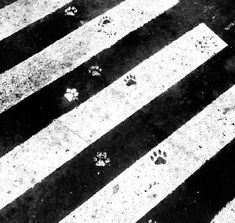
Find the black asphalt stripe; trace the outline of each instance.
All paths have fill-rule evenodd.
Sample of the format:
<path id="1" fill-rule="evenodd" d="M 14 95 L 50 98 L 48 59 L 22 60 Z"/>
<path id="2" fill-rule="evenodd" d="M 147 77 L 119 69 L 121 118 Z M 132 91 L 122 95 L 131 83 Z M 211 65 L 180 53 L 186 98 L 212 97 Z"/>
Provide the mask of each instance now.
<path id="1" fill-rule="evenodd" d="M 218 212 L 230 201 L 235 197 L 235 155 L 235 139 L 221 150 L 217 155 L 204 165 L 194 174 L 175 190 L 172 194 L 168 195 L 165 199 L 138 221 L 138 223 L 154 222 L 161 223 L 200 223 L 209 223 Z"/>
<path id="2" fill-rule="evenodd" d="M 32 24 L 16 33 L 5 39 L 0 42 L 0 74 L 6 70 L 7 70 L 30 57 L 39 52 L 48 46 L 52 44 L 57 40 L 63 37 L 79 27 L 82 26 L 83 22 L 87 22 L 92 19 L 103 13 L 109 9 L 115 6 L 123 0 L 108 0 L 110 1 L 102 0 L 97 1 L 91 0 L 74 0 L 74 1 L 66 5 L 60 9 L 40 20 Z M 78 13 L 74 16 L 65 16 L 65 9 L 70 6 L 77 7 Z"/>
<path id="3" fill-rule="evenodd" d="M 235 83 L 234 70 L 233 64 L 230 62 L 234 55 L 234 49 L 230 48 L 215 56 L 212 60 L 195 71 L 187 78 L 175 86 L 124 122 L 100 139 L 72 160 L 60 168 L 40 183 L 5 208 L 0 211 L 0 222 L 48 222 L 53 223 L 61 219 L 80 204 L 85 201 L 106 184 L 151 149 L 155 146 L 192 117 L 213 100 Z M 94 165 L 93 158 L 98 151 L 106 151 L 112 161 L 109 167 L 103 168 L 99 168 Z M 135 66 L 135 61 L 145 59 L 141 57 L 132 61 L 133 54 L 130 58 L 124 57 L 123 68 L 119 63 L 115 69 L 121 73 L 127 69 L 124 65 L 128 63 L 128 70 L 131 66 Z M 140 32 L 138 41 L 142 39 L 142 43 L 146 44 L 153 38 L 144 35 L 149 30 L 145 28 L 145 32 Z M 159 23 L 156 28 L 162 24 L 166 25 L 172 18 L 168 12 L 161 17 Z M 235 36 L 233 29 L 222 36 L 229 42 L 232 42 Z M 93 58 L 93 62 L 100 61 L 105 54 L 101 54 L 97 57 Z M 120 51 L 111 50 L 107 50 L 105 55 L 110 55 L 112 51 L 114 56 Z M 175 25 L 179 22 L 174 17 L 175 24 L 174 28 L 178 31 L 181 27 Z M 112 69 L 111 65 L 107 69 L 104 81 Z M 107 62 L 107 57 L 103 62 L 104 67 Z M 137 51 L 128 49 L 134 54 Z M 112 60 L 117 63 L 120 59 L 116 61 L 113 58 L 108 61 Z M 133 40 L 131 47 L 135 49 Z M 165 37 L 164 32 L 159 36 Z M 157 24 L 157 20 L 150 23 Z M 111 75 L 110 79 L 117 77 Z M 127 41 L 130 36 L 122 41 Z M 136 48 L 142 46 L 137 44 Z M 34 116 L 35 120 L 39 116 Z M 169 37 L 173 38 L 176 34 Z M 93 84 L 90 88 L 94 89 Z M 46 98 L 51 95 L 45 95 Z M 155 32 L 154 28 L 151 32 Z M 160 43 L 157 47 L 161 47 Z M 100 171 L 100 175 L 96 174 Z"/>
<path id="4" fill-rule="evenodd" d="M 234 72 L 228 71 L 226 67 L 227 61 L 235 52 L 233 49 L 227 49 L 193 72 L 178 84 L 172 87 L 166 92 L 102 137 L 71 160 L 59 168 L 41 182 L 0 211 L 0 222 L 28 222 L 49 223 L 57 222 L 63 218 L 73 210 L 88 199 L 114 178 L 163 140 L 200 111 L 235 83 L 235 79 Z M 106 167 L 96 167 L 93 158 L 98 152 L 106 152 L 111 161 Z"/>
<path id="5" fill-rule="evenodd" d="M 13 4 L 11 3 L 18 1 L 16 0 L 1 0 L 0 3 L 0 9 L 3 8 L 8 5 Z"/>
<path id="6" fill-rule="evenodd" d="M 48 125 L 54 119 L 65 113 L 86 100 L 107 86 L 126 72 L 151 55 L 156 52 L 161 48 L 181 35 L 189 29 L 178 29 L 177 20 L 173 20 L 171 15 L 164 14 L 145 26 L 124 38 L 112 47 L 100 53 L 89 61 L 68 74 L 42 89 L 2 114 L 0 114 L 0 140 L 1 156 L 29 138 L 29 137 Z M 78 102 L 68 103 L 63 96 L 68 87 L 74 87 L 78 89 L 80 95 Z M 102 77 L 92 77 L 88 72 L 89 66 L 97 64 L 103 69 Z M 170 30 L 166 30 L 167 24 L 173 21 L 175 21 Z M 168 33 L 166 38 L 165 32 Z M 159 36 L 162 38 L 155 38 Z"/>
<path id="7" fill-rule="evenodd" d="M 194 27 L 202 21 L 206 21 L 210 25 L 211 11 L 206 14 L 201 13 L 203 5 L 197 4 L 192 5 L 186 1 L 176 6 L 141 28 L 125 37 L 112 47 L 102 52 L 86 63 L 76 69 L 72 72 L 59 79 L 50 85 L 42 89 L 18 104 L 14 106 L 0 115 L 0 157 L 11 150 L 17 145 L 25 141 L 30 137 L 52 122 L 52 120 L 67 112 L 86 100 L 107 86 L 122 75 L 159 50 L 166 45 L 170 43 Z M 78 102 L 68 103 L 63 95 L 68 87 L 73 87 L 77 88 L 80 94 Z M 87 72 L 90 65 L 98 64 L 103 70 L 101 77 L 93 77 Z M 224 21 L 224 23 L 215 22 L 220 24 L 220 28 L 230 21 Z M 216 20 L 220 21 L 219 16 Z"/>

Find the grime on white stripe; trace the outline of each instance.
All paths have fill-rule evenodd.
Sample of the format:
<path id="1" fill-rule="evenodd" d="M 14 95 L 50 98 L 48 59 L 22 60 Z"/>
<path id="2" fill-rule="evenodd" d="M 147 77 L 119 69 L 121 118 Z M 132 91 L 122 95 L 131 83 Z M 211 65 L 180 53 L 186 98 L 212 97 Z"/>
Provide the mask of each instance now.
<path id="1" fill-rule="evenodd" d="M 0 182 L 0 209 L 40 181 L 63 164 L 75 156 L 103 135 L 154 99 L 170 87 L 175 84 L 214 55 L 228 45 L 223 41 L 204 24 L 201 24 L 146 60 L 88 100 L 73 110 L 67 113 L 55 120 L 48 126 L 22 144 L 16 147 L 0 159 L 0 171 L 1 175 Z"/>
<path id="2" fill-rule="evenodd" d="M 71 2 L 73 1 L 71 0 L 19 0 L 1 9 L 0 10 L 0 40 L 1 40 L 15 33 L 33 23 L 39 20 L 52 13 L 58 9 Z"/>
<path id="3" fill-rule="evenodd" d="M 127 0 L 101 15 L 83 25 L 63 38 L 57 41 L 37 54 L 0 75 L 0 113 L 6 110 L 20 101 L 69 72 L 103 50 L 110 47 L 125 36 L 156 17 L 176 4 L 178 0 Z"/>
<path id="4" fill-rule="evenodd" d="M 159 145 L 154 148 L 103 188 L 69 215 L 63 219 L 60 223 L 73 223 L 77 222 L 86 223 L 101 223 L 106 222 L 135 223 L 189 177 L 193 173 L 231 141 L 235 135 L 235 86 L 234 86 L 226 92 L 201 112 L 176 131 Z M 221 223 L 227 221 L 217 221 Z"/>
<path id="5" fill-rule="evenodd" d="M 226 205 L 227 206 L 223 208 L 214 218 L 211 222 L 212 223 L 234 223 L 235 221 L 235 197 L 233 200 Z"/>

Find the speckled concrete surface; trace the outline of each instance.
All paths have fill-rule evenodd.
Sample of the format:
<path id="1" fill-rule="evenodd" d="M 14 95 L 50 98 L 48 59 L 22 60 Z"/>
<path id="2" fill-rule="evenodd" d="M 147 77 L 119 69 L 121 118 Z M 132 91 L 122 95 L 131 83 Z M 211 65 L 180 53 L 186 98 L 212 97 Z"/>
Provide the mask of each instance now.
<path id="1" fill-rule="evenodd" d="M 199 114 L 189 121 L 160 144 L 135 163 L 102 189 L 86 202 L 59 223 L 68 223 L 85 222 L 90 223 L 117 222 L 134 223 L 138 220 L 156 205 L 166 196 L 182 183 L 195 171 L 204 163 L 212 157 L 228 143 L 232 140 L 235 134 L 234 124 L 235 120 L 234 104 L 235 98 L 235 85 L 222 95 Z"/>
<path id="2" fill-rule="evenodd" d="M 52 13 L 58 9 L 72 1 L 72 0 L 33 0 L 27 1 L 29 0 L 20 0 L 1 9 L 0 10 L 0 40 L 4 39 L 34 22 Z"/>
<path id="3" fill-rule="evenodd" d="M 128 0 L 110 10 L 94 19 L 55 43 L 44 50 L 18 65 L 0 75 L 0 93 L 1 97 L 0 102 L 0 112 L 2 112 L 49 84 L 72 70 L 103 50 L 110 47 L 129 33 L 135 30 L 176 4 L 178 0 L 169 0 L 166 2 L 162 0 L 158 0 L 155 4 L 153 0 L 138 1 Z M 139 8 L 140 4 L 144 7 Z M 108 23 L 104 23 L 107 19 Z"/>
<path id="4" fill-rule="evenodd" d="M 159 102 L 154 103 L 156 119 L 151 118 L 152 107 L 141 110 L 145 118 L 138 116 L 134 119 L 136 123 L 140 123 L 141 128 L 136 124 L 128 125 L 127 134 L 120 132 L 125 128 L 119 128 L 109 136 L 101 140 L 100 145 L 96 152 L 103 151 L 102 147 L 111 147 L 107 155 L 110 161 L 105 167 L 97 167 L 94 158 L 98 153 L 91 154 L 89 168 L 96 167 L 94 176 L 97 185 L 79 184 L 79 180 L 75 177 L 79 170 L 86 171 L 85 166 L 69 166 L 53 175 L 51 179 L 60 179 L 54 183 L 48 180 L 34 189 L 29 196 L 23 197 L 7 207 L 6 212 L 0 211 L 0 222 L 37 222 L 48 223 L 57 222 L 75 208 L 81 201 L 85 201 L 102 183 L 107 183 L 112 178 L 109 172 L 121 169 L 128 166 L 134 158 L 153 147 L 161 140 L 165 138 L 182 124 L 235 83 L 234 74 L 235 70 L 234 49 L 234 17 L 235 13 L 233 0 L 216 1 L 212 0 L 207 1 L 201 0 L 182 0 L 177 6 L 163 14 L 159 19 L 151 22 L 134 34 L 129 35 L 124 41 L 120 41 L 110 50 L 93 58 L 87 63 L 65 78 L 59 80 L 50 87 L 44 89 L 36 96 L 24 101 L 0 116 L 0 140 L 1 156 L 8 152 L 17 145 L 23 142 L 51 123 L 53 119 L 74 108 L 84 101 L 109 84 L 172 41 L 195 26 L 200 22 L 204 22 L 230 46 L 207 65 L 201 67 L 187 80 L 188 84 L 181 84 L 163 96 Z M 108 7 L 103 6 L 99 8 L 99 1 L 80 1 L 82 5 L 86 5 L 82 9 L 73 4 L 65 17 L 54 17 L 59 26 L 55 26 L 56 22 L 49 24 L 40 37 L 41 28 L 35 32 L 33 28 L 41 25 L 44 21 L 3 41 L 0 45 L 1 49 L 1 70 L 8 69 L 44 48 L 46 44 L 51 44 L 49 40 L 55 41 L 57 33 L 71 30 L 87 21 L 81 15 L 81 11 L 88 15 L 103 13 Z M 223 175 L 218 175 L 214 185 L 210 184 L 211 188 L 205 189 L 204 195 L 200 193 L 196 195 L 201 199 L 195 204 L 202 215 L 195 212 L 186 211 L 194 201 L 190 194 L 190 185 L 184 183 L 180 188 L 185 190 L 177 190 L 176 197 L 182 202 L 174 203 L 174 199 L 167 204 L 172 204 L 172 209 L 164 206 L 157 209 L 166 216 L 171 213 L 172 217 L 153 218 L 147 220 L 163 223 L 172 222 L 172 218 L 177 222 L 182 223 L 183 218 L 187 223 L 190 215 L 190 222 L 199 222 L 208 223 L 209 216 L 213 216 L 222 207 L 220 201 L 224 202 L 232 199 L 232 181 L 228 181 L 224 175 L 232 176 L 227 162 L 233 162 L 232 158 L 224 160 L 219 172 L 224 169 Z M 77 88 L 79 93 L 78 98 L 71 103 L 63 99 L 67 88 L 72 89 Z M 100 75 L 88 77 L 91 66 L 97 66 L 101 68 Z M 207 195 L 211 190 L 219 192 L 214 195 L 217 199 L 208 200 Z M 124 83 L 139 83 L 139 79 L 125 78 Z M 111 152 L 114 145 L 118 146 L 120 157 Z M 81 162 L 82 157 L 77 160 L 87 166 L 88 160 Z M 93 179 L 86 175 L 82 174 L 78 177 Z M 139 141 L 136 132 L 134 128 L 139 130 Z M 68 169 L 70 176 L 63 175 Z M 112 168 L 112 163 L 121 163 Z M 125 159 L 122 151 L 127 151 Z M 177 216 L 181 216 L 181 221 L 177 221 Z M 123 139 L 126 145 L 122 149 Z M 226 183 L 230 182 L 230 186 L 225 187 Z M 76 190 L 76 187 L 81 187 L 81 190 Z M 93 10 L 85 12 L 88 8 Z M 203 185 L 202 181 L 196 183 Z M 223 192 L 219 187 L 225 188 Z M 0 7 L 4 4 L 1 0 Z M 66 20 L 71 22 L 61 23 Z M 86 174 L 91 174 L 90 169 Z M 60 184 L 64 187 L 59 189 Z M 65 13 L 64 8 L 61 14 Z M 77 8 L 78 12 L 72 8 Z"/>
<path id="5" fill-rule="evenodd" d="M 0 159 L 1 170 L 4 174 L 0 181 L 0 185 L 2 197 L 0 204 L 1 208 L 8 204 L 28 189 L 79 153 L 85 148 L 94 142 L 103 135 L 127 118 L 184 77 L 203 63 L 228 45 L 219 38 L 204 24 L 200 25 L 162 50 L 129 72 L 124 76 L 72 111 L 62 116 L 56 120 L 48 127 L 42 130 L 39 134 L 35 135 Z M 138 84 L 131 84 L 125 83 L 126 78 L 132 76 L 136 77 Z M 173 59 L 172 66 L 168 68 L 168 65 Z M 33 162 L 24 162 L 29 159 Z M 155 75 L 156 70 L 158 75 Z"/>

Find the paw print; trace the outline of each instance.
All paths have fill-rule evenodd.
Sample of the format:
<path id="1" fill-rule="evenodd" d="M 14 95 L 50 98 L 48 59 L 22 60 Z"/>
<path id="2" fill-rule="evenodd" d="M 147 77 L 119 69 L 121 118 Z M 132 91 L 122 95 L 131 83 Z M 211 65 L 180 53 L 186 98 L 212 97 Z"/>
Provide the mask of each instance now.
<path id="1" fill-rule="evenodd" d="M 100 27 L 103 27 L 107 24 L 111 23 L 112 20 L 111 17 L 107 16 L 103 16 L 98 24 Z"/>
<path id="2" fill-rule="evenodd" d="M 98 32 L 100 32 L 105 33 L 108 37 L 112 37 L 112 36 L 116 35 L 117 31 L 116 33 L 116 28 L 112 22 L 113 22 L 112 18 L 108 16 L 103 16 L 99 22 L 98 25 Z"/>
<path id="3" fill-rule="evenodd" d="M 65 15 L 68 16 L 75 16 L 76 15 L 78 11 L 76 7 L 72 6 L 70 6 L 66 9 L 65 10 Z"/>
<path id="4" fill-rule="evenodd" d="M 136 79 L 137 78 L 133 75 L 130 75 L 126 77 L 127 78 L 123 80 L 126 82 L 126 86 L 136 85 L 137 84 Z"/>
<path id="5" fill-rule="evenodd" d="M 162 164 L 166 164 L 167 161 L 166 160 L 167 155 L 165 151 L 163 152 L 160 150 L 156 151 L 158 152 L 154 151 L 152 156 L 150 156 L 151 160 L 154 161 L 155 164 L 158 165 Z"/>
<path id="6" fill-rule="evenodd" d="M 92 76 L 101 76 L 102 68 L 101 68 L 97 65 L 93 65 L 95 66 L 91 66 L 88 71 Z"/>
<path id="7" fill-rule="evenodd" d="M 94 157 L 93 158 L 94 161 L 96 166 L 104 167 L 105 166 L 110 163 L 110 159 L 108 157 L 106 152 L 97 152 L 96 156 Z"/>
<path id="8" fill-rule="evenodd" d="M 75 88 L 71 89 L 69 87 L 66 91 L 66 93 L 64 95 L 65 98 L 70 102 L 74 101 L 78 99 L 78 96 L 79 94 Z"/>
<path id="9" fill-rule="evenodd" d="M 212 37 L 208 36 L 203 36 L 203 40 L 197 40 L 195 45 L 201 52 L 202 53 L 209 53 L 209 51 L 211 48 L 212 47 L 217 47 L 218 45 L 216 41 L 215 42 L 213 35 Z"/>

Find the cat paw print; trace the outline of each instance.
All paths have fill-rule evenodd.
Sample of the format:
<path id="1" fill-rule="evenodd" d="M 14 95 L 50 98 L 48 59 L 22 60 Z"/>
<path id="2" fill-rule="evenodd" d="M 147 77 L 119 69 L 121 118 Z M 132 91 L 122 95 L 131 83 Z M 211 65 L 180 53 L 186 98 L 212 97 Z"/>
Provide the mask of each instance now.
<path id="1" fill-rule="evenodd" d="M 112 20 L 110 16 L 103 16 L 100 21 L 99 20 L 98 26 L 102 28 L 106 26 L 108 24 L 112 22 Z"/>
<path id="2" fill-rule="evenodd" d="M 129 75 L 123 80 L 126 82 L 126 86 L 136 85 L 137 84 L 135 75 Z"/>
<path id="3" fill-rule="evenodd" d="M 203 39 L 201 40 L 197 40 L 195 46 L 202 52 L 200 53 L 205 53 L 209 54 L 210 53 L 209 51 L 215 47 L 219 46 L 218 45 L 218 44 L 212 35 L 211 37 L 209 36 L 203 36 Z"/>
<path id="4" fill-rule="evenodd" d="M 93 76 L 101 76 L 102 68 L 101 68 L 97 65 L 93 65 L 95 66 L 91 66 L 88 70 L 89 73 Z"/>
<path id="5" fill-rule="evenodd" d="M 99 22 L 98 25 L 98 32 L 101 32 L 105 34 L 109 37 L 115 36 L 117 32 L 116 31 L 116 27 L 114 25 L 112 18 L 108 16 L 103 16 Z"/>
<path id="6" fill-rule="evenodd" d="M 78 11 L 76 7 L 72 6 L 69 6 L 69 7 L 65 9 L 65 15 L 68 16 L 75 16 L 76 15 Z"/>
<path id="7" fill-rule="evenodd" d="M 164 150 L 163 152 L 160 150 L 156 151 L 158 152 L 154 151 L 153 153 L 154 154 L 150 156 L 150 158 L 156 165 L 165 164 L 166 164 L 167 160 L 166 161 L 167 155 L 167 154 Z"/>
<path id="8" fill-rule="evenodd" d="M 71 89 L 69 87 L 66 91 L 66 93 L 64 95 L 65 98 L 70 102 L 77 100 L 78 100 L 78 96 L 79 94 L 75 88 Z"/>
<path id="9" fill-rule="evenodd" d="M 96 166 L 103 167 L 109 164 L 110 163 L 110 159 L 108 157 L 106 152 L 97 152 L 96 156 L 94 157 L 93 158 L 94 161 Z"/>

